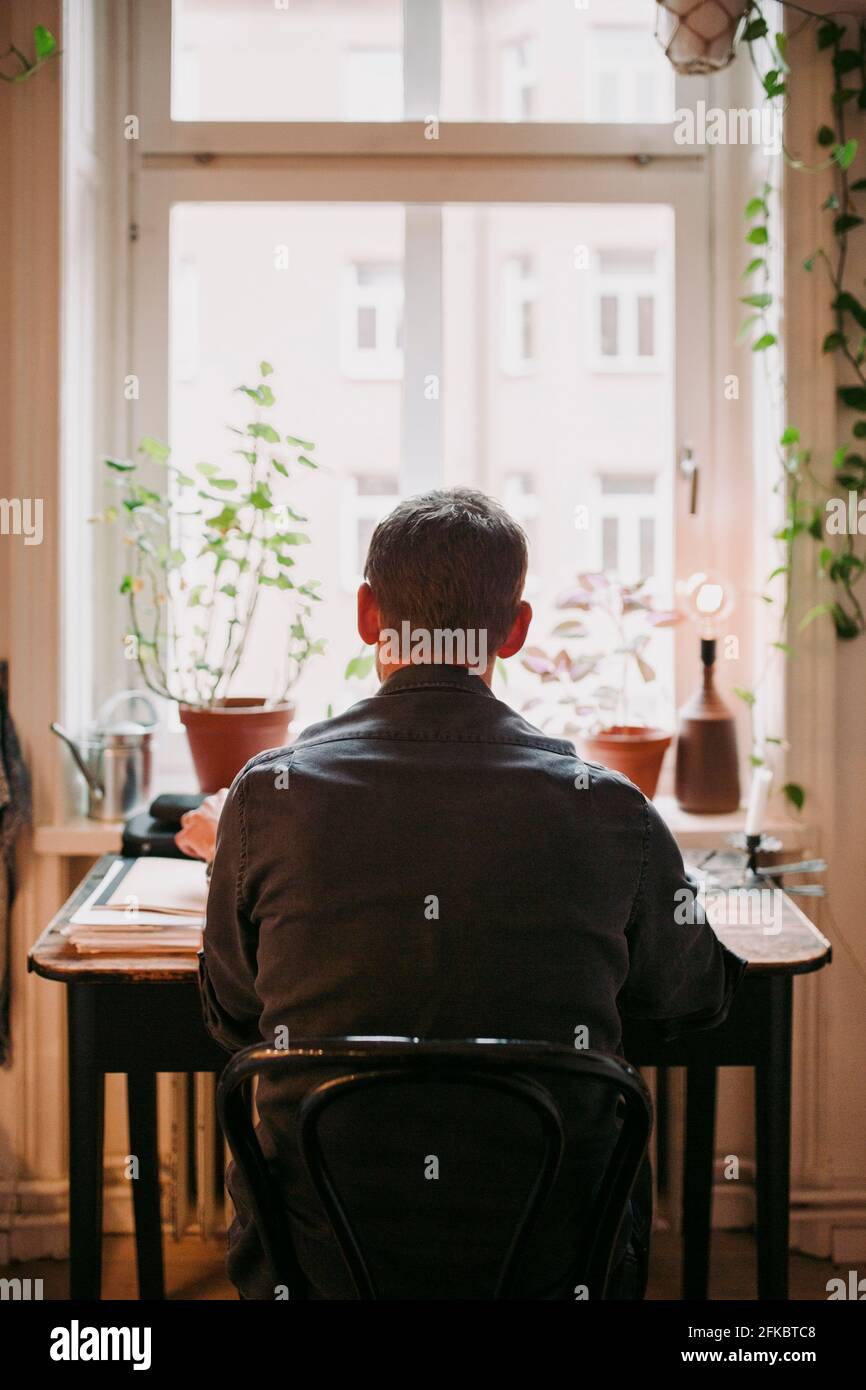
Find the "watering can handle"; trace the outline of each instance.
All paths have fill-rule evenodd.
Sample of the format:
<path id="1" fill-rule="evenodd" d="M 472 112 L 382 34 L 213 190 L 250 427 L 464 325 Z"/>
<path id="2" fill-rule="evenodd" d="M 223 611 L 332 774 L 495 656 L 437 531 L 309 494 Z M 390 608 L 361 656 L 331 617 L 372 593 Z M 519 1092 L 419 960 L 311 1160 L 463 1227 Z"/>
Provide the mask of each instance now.
<path id="1" fill-rule="evenodd" d="M 148 708 L 150 715 L 150 726 L 156 726 L 159 716 L 149 695 L 139 690 L 127 690 L 118 693 L 108 699 L 101 708 L 97 716 L 97 726 L 102 727 L 121 704 L 130 701 L 139 701 L 144 703 Z"/>

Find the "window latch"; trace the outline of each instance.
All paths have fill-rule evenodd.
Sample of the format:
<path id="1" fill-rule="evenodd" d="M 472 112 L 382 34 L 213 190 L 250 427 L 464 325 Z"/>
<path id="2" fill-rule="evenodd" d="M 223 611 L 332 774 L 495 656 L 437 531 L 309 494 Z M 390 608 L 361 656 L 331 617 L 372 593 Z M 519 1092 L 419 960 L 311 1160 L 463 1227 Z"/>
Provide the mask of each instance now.
<path id="1" fill-rule="evenodd" d="M 682 476 L 689 481 L 689 515 L 696 515 L 698 499 L 698 483 L 699 467 L 691 446 L 685 446 L 680 453 L 679 469 Z"/>

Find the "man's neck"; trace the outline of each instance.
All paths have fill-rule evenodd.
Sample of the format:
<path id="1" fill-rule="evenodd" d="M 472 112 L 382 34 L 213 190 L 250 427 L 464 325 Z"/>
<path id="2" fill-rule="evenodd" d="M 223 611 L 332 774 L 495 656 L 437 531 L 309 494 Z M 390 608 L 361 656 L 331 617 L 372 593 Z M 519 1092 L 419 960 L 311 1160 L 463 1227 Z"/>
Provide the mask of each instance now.
<path id="1" fill-rule="evenodd" d="M 398 663 L 382 663 L 376 655 L 376 670 L 382 685 L 398 671 L 406 669 L 423 669 L 426 665 L 431 670 L 437 670 L 448 669 L 465 672 L 468 668 L 464 665 L 452 665 L 414 662 Z M 487 669 L 482 672 L 472 670 L 471 674 L 476 675 L 486 686 L 491 687 L 494 667 L 495 662 L 491 662 Z"/>

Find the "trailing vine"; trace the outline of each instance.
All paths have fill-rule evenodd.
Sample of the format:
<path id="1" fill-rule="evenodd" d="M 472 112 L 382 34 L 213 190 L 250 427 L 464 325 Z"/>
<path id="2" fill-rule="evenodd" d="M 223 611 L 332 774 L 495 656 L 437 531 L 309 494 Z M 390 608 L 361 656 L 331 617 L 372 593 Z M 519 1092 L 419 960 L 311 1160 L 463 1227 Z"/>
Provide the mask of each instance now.
<path id="1" fill-rule="evenodd" d="M 0 66 L 0 80 L 8 84 L 19 84 L 30 78 L 51 59 L 61 55 L 55 37 L 44 25 L 38 24 L 34 27 L 33 36 L 35 57 L 31 60 L 12 42 L 0 56 L 0 65 L 14 59 L 15 67 L 11 72 L 4 71 Z"/>
<path id="2" fill-rule="evenodd" d="M 826 274 L 835 323 L 822 342 L 822 352 L 842 356 L 849 379 L 837 388 L 838 402 L 855 413 L 848 440 L 838 447 L 822 477 L 796 425 L 787 421 L 778 443 L 780 470 L 779 488 L 784 490 L 787 511 L 784 525 L 773 534 L 782 547 L 780 561 L 766 578 L 766 584 L 781 577 L 784 583 L 778 630 L 770 648 L 792 656 L 787 630 L 796 549 L 805 538 L 818 545 L 818 575 L 832 587 L 829 598 L 811 608 L 798 624 L 799 633 L 818 618 L 829 617 L 840 640 L 849 641 L 866 633 L 866 618 L 856 587 L 866 568 L 866 555 L 858 553 L 857 538 L 866 533 L 866 503 L 862 510 L 862 532 L 858 528 L 860 501 L 866 491 L 866 458 L 860 451 L 866 438 L 866 305 L 851 280 L 848 254 L 849 239 L 866 221 L 858 212 L 854 195 L 866 191 L 866 178 L 850 178 L 860 145 L 848 132 L 848 110 L 866 111 L 866 18 L 858 21 L 855 38 L 831 16 L 817 16 L 798 4 L 792 7 L 804 15 L 804 25 L 814 25 L 817 50 L 828 54 L 832 67 L 833 87 L 827 121 L 816 130 L 816 144 L 826 155 L 812 166 L 782 150 L 787 165 L 805 173 L 833 170 L 835 187 L 821 207 L 828 215 L 828 239 L 804 260 L 805 272 Z M 767 181 L 745 207 L 750 258 L 743 279 L 757 286 L 739 300 L 749 311 L 737 339 L 750 342 L 754 353 L 766 353 L 777 345 L 774 298 L 770 288 L 771 210 L 772 185 Z M 790 70 L 785 33 L 771 34 L 759 0 L 753 0 L 742 35 L 767 101 L 789 100 Z M 801 809 L 806 796 L 801 786 L 791 782 L 783 789 L 790 803 Z M 754 710 L 756 691 L 738 690 L 737 694 Z M 780 378 L 783 399 L 787 399 L 786 382 Z M 764 761 L 755 748 L 752 763 Z"/>

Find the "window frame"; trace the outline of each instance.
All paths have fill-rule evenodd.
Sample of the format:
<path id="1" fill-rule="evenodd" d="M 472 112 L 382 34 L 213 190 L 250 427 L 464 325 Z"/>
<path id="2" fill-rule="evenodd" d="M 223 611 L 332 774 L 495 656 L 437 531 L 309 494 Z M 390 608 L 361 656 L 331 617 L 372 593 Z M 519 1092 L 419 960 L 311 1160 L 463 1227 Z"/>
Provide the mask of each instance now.
<path id="1" fill-rule="evenodd" d="M 126 421 L 130 444 L 144 432 L 167 431 L 169 390 L 165 362 L 168 322 L 169 218 L 174 202 L 397 203 L 406 209 L 403 439 L 416 442 L 402 451 L 400 486 L 406 492 L 423 491 L 441 457 L 441 412 L 432 411 L 419 384 L 441 360 L 441 206 L 446 203 L 499 204 L 667 204 L 674 209 L 678 254 L 673 259 L 676 322 L 671 337 L 674 408 L 669 434 L 677 458 L 687 443 L 710 475 L 715 471 L 714 416 L 710 377 L 715 359 L 710 194 L 713 182 L 706 150 L 675 144 L 671 126 L 523 123 L 440 123 L 433 139 L 424 112 L 435 76 L 428 66 L 405 98 L 410 118 L 398 123 L 304 122 L 224 124 L 169 121 L 170 0 L 132 0 L 134 72 L 148 75 L 141 85 L 141 138 L 132 150 L 136 214 L 131 341 L 132 357 L 141 367 L 140 402 L 128 403 Z M 688 490 L 670 459 L 668 488 L 675 548 L 671 571 L 688 575 L 704 563 L 713 525 L 708 508 L 697 518 L 688 516 Z M 405 0 L 407 23 L 406 81 L 430 38 L 431 15 L 439 0 Z M 692 685 L 692 632 L 684 624 L 674 633 L 677 704 Z M 736 455 L 743 487 L 752 487 L 751 460 Z M 689 100 L 696 100 L 707 84 L 693 83 Z M 692 312 L 697 303 L 707 305 L 707 315 Z"/>

